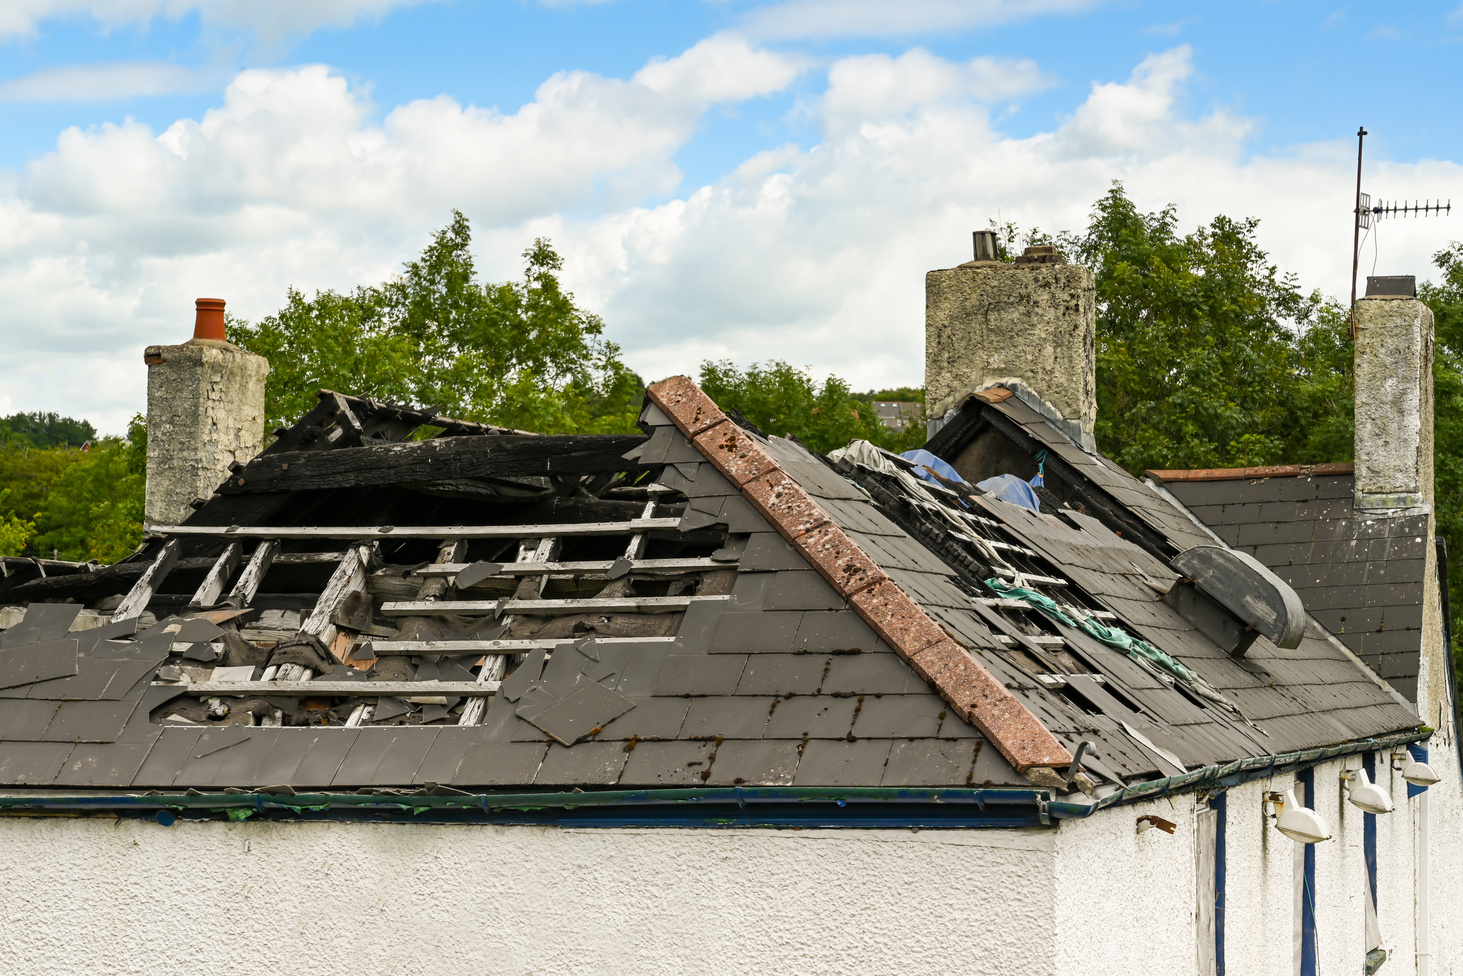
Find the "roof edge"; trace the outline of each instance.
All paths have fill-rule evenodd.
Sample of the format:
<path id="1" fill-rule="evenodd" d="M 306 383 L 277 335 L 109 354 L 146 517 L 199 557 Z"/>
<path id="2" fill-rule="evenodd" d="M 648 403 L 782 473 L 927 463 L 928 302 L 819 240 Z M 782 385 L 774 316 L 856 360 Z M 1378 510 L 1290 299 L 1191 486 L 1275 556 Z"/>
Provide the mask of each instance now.
<path id="1" fill-rule="evenodd" d="M 1051 786 L 1061 781 L 1051 768 L 1070 766 L 1072 755 L 1033 713 L 897 585 L 873 561 L 752 436 L 738 426 L 687 376 L 675 376 L 649 386 L 648 396 L 692 443 L 835 589 L 878 634 L 964 719 L 983 733 L 1018 771 Z"/>
<path id="2" fill-rule="evenodd" d="M 1053 796 L 1047 789 L 983 787 L 943 788 L 721 787 L 526 793 L 294 793 L 250 792 L 128 793 L 112 791 L 68 792 L 29 790 L 0 795 L 0 816 L 96 816 L 149 820 L 168 827 L 180 818 L 192 820 L 339 821 L 436 823 L 484 823 L 573 827 L 682 826 L 726 827 L 1003 828 L 1051 826 L 1047 810 Z"/>
<path id="3" fill-rule="evenodd" d="M 1093 802 L 1054 801 L 1048 806 L 1052 819 L 1083 819 L 1103 808 L 1201 789 L 1223 790 L 1246 782 L 1310 766 L 1336 758 L 1395 747 L 1425 740 L 1431 737 L 1435 730 L 1425 725 L 1415 729 L 1288 753 L 1244 758 L 1227 763 L 1201 767 L 1184 774 L 1136 783 L 1114 791 Z"/>
<path id="4" fill-rule="evenodd" d="M 1354 464 L 1350 462 L 1307 465 L 1281 465 L 1226 468 L 1170 470 L 1152 469 L 1144 471 L 1145 475 L 1160 482 L 1192 482 L 1234 480 L 1250 480 L 1277 477 L 1288 477 L 1341 476 L 1354 474 Z"/>

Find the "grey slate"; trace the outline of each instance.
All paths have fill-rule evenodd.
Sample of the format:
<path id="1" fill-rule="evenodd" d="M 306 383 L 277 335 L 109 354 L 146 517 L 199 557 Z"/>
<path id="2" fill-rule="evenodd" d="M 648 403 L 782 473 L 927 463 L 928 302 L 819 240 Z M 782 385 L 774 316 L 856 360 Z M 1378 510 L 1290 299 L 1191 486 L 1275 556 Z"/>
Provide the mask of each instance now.
<path id="1" fill-rule="evenodd" d="M 885 764 L 890 752 L 891 742 L 887 740 L 867 739 L 855 741 L 814 739 L 806 744 L 794 781 L 795 786 L 857 786 L 882 781 Z"/>
<path id="2" fill-rule="evenodd" d="M 511 786 L 528 784 L 532 782 L 547 751 L 548 742 L 478 742 L 468 746 L 451 781 L 457 788 Z"/>
<path id="3" fill-rule="evenodd" d="M 689 739 L 722 737 L 744 739 L 760 738 L 768 723 L 768 717 L 776 698 L 710 697 L 692 699 L 688 713 L 680 731 L 680 738 Z"/>
<path id="4" fill-rule="evenodd" d="M 927 694 L 864 696 L 852 729 L 853 735 L 859 738 L 901 738 L 934 737 L 938 732 L 946 705 L 937 695 Z"/>
<path id="5" fill-rule="evenodd" d="M 860 703 L 855 697 L 833 697 L 825 694 L 814 696 L 799 696 L 778 700 L 763 734 L 769 739 L 834 738 L 846 738 L 853 725 L 855 711 Z"/>
<path id="6" fill-rule="evenodd" d="M 954 783 L 964 783 L 971 775 L 979 745 L 968 740 L 903 739 L 894 741 L 885 767 L 881 785 L 888 787 L 944 786 Z"/>
<path id="7" fill-rule="evenodd" d="M 710 777 L 705 783 L 709 786 L 791 786 L 799 759 L 799 743 L 795 741 L 771 740 L 741 740 L 729 739 L 722 742 L 716 751 Z"/>
<path id="8" fill-rule="evenodd" d="M 659 696 L 698 695 L 725 695 L 734 693 L 748 659 L 747 654 L 689 655 L 672 654 L 667 657 L 654 687 L 654 695 Z"/>
<path id="9" fill-rule="evenodd" d="M 628 758 L 625 743 L 612 741 L 589 741 L 567 748 L 557 743 L 551 744 L 534 780 L 534 784 L 539 786 L 612 785 L 617 782 Z"/>
<path id="10" fill-rule="evenodd" d="M 43 642 L 29 643 L 0 650 L 0 688 L 11 688 L 46 680 L 76 674 L 78 670 L 78 641 L 74 638 L 61 638 Z"/>
<path id="11" fill-rule="evenodd" d="M 664 787 L 701 785 L 707 780 L 701 774 L 709 771 L 714 743 L 701 741 L 642 741 L 635 744 L 620 776 L 619 785 L 623 787 Z"/>
<path id="12" fill-rule="evenodd" d="M 749 656 L 736 690 L 737 695 L 808 695 L 818 692 L 829 659 L 827 655 L 813 654 L 754 654 Z"/>

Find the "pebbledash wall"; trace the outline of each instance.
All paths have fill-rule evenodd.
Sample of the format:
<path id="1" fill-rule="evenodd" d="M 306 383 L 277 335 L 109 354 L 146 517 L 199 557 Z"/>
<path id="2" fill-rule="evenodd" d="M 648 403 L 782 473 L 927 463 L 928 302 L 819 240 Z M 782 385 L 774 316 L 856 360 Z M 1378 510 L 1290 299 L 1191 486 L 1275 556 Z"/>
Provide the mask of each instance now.
<path id="1" fill-rule="evenodd" d="M 51 818 L 0 818 L 0 971 L 29 974 L 224 972 L 284 968 L 303 974 L 843 974 L 958 973 L 1045 976 L 1198 973 L 1198 816 L 1207 803 L 1190 794 L 1106 810 L 1052 830 L 875 830 L 619 829 L 334 823 L 177 823 Z M 1236 786 L 1227 792 L 1225 970 L 1227 976 L 1295 975 L 1297 847 L 1263 816 L 1263 796 L 1294 781 L 1279 777 Z M 1339 760 L 1316 767 L 1314 804 L 1336 835 L 1315 849 L 1319 974 L 1356 974 L 1365 950 L 1363 816 L 1342 798 Z M 1415 973 L 1416 800 L 1381 756 L 1376 780 L 1391 789 L 1398 810 L 1378 819 L 1379 922 L 1390 957 L 1382 973 Z M 1459 845 L 1457 758 L 1435 738 L 1431 758 L 1445 782 L 1432 788 L 1431 974 L 1463 973 Z M 1176 833 L 1135 829 L 1146 813 L 1173 821 Z"/>

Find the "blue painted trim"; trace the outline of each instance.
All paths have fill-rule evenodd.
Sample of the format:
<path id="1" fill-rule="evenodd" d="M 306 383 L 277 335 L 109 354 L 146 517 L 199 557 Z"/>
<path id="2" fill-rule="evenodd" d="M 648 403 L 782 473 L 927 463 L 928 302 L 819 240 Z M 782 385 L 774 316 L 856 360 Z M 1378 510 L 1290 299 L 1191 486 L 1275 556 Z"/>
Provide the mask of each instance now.
<path id="1" fill-rule="evenodd" d="M 1214 907 L 1216 976 L 1225 976 L 1225 920 L 1227 869 L 1226 855 L 1227 809 L 1227 794 L 1222 792 L 1210 797 L 1210 807 L 1216 811 L 1215 850 L 1215 903 Z"/>
<path id="2" fill-rule="evenodd" d="M 1376 814 L 1364 813 L 1364 855 L 1369 887 L 1373 906 L 1377 905 L 1378 886 L 1377 819 Z M 1376 753 L 1364 753 L 1363 767 L 1370 781 L 1376 783 L 1375 759 Z"/>
<path id="3" fill-rule="evenodd" d="M 1301 955 L 1300 976 L 1318 976 L 1317 937 L 1315 911 L 1315 869 L 1316 861 L 1314 844 L 1305 844 L 1303 856 L 1303 883 L 1301 913 Z M 1308 768 L 1297 774 L 1297 783 L 1304 788 L 1302 803 L 1314 809 L 1314 768 Z"/>

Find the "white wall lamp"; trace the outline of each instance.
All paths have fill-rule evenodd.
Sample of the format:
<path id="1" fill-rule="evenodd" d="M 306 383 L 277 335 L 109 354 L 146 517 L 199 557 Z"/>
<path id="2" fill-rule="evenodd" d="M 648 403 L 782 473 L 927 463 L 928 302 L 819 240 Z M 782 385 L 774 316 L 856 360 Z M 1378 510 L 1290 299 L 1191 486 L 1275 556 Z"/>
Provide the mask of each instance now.
<path id="1" fill-rule="evenodd" d="M 1347 783 L 1347 795 L 1350 803 L 1369 814 L 1386 814 L 1392 812 L 1394 807 L 1391 797 L 1388 792 L 1377 785 L 1370 782 L 1365 769 L 1341 770 L 1340 778 Z"/>
<path id="2" fill-rule="evenodd" d="M 1391 756 L 1394 769 L 1399 769 L 1404 780 L 1412 785 L 1425 788 L 1438 783 L 1441 779 L 1429 765 L 1414 758 L 1408 750 L 1400 749 L 1393 752 Z"/>
<path id="3" fill-rule="evenodd" d="M 1275 827 L 1286 837 L 1303 844 L 1313 844 L 1330 839 L 1331 834 L 1324 820 L 1313 810 L 1300 805 L 1296 799 L 1293 788 L 1280 793 L 1269 793 L 1266 799 L 1276 807 Z"/>

